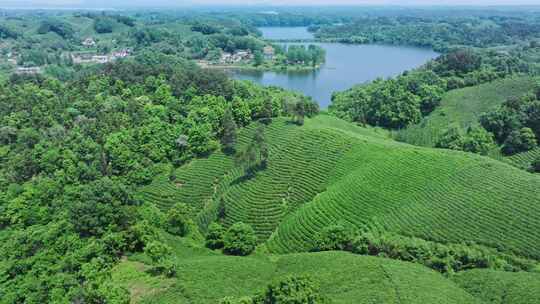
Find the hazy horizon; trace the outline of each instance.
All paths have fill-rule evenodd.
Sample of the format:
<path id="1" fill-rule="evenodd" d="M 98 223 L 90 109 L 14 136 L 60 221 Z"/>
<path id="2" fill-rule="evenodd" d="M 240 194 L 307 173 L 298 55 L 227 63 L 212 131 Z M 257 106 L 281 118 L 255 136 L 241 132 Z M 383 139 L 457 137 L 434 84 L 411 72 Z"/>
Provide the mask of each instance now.
<path id="1" fill-rule="evenodd" d="M 9 8 L 9 7 L 26 8 L 94 8 L 98 7 L 105 8 L 125 8 L 148 7 L 175 7 L 208 6 L 216 5 L 223 6 L 315 6 L 364 6 L 368 5 L 375 6 L 380 5 L 384 6 L 388 5 L 399 6 L 507 6 L 540 5 L 539 0 L 465 0 L 444 0 L 440 1 L 430 0 L 336 0 L 332 1 L 328 0 L 257 0 L 253 1 L 237 0 L 212 0 L 186 1 L 164 0 L 0 0 L 0 7 Z"/>

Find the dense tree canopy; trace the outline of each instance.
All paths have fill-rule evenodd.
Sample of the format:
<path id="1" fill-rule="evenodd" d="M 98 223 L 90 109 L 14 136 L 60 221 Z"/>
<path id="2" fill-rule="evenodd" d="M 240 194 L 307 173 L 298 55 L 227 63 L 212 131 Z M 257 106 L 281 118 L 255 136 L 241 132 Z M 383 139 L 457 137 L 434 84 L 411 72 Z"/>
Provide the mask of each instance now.
<path id="1" fill-rule="evenodd" d="M 283 105 L 286 99 L 304 100 L 296 94 L 273 88 L 262 88 L 250 83 L 232 81 L 219 72 L 201 70 L 192 64 L 171 56 L 145 53 L 138 57 L 93 69 L 82 70 L 73 81 L 63 82 L 47 77 L 16 77 L 0 86 L 0 211 L 0 254 L 4 257 L 0 266 L 0 297 L 11 302 L 108 302 L 126 291 L 107 287 L 108 270 L 125 252 L 146 250 L 156 257 L 156 271 L 173 276 L 176 271 L 170 261 L 161 258 L 159 229 L 185 236 L 192 224 L 188 208 L 180 203 L 165 216 L 153 211 L 134 195 L 136 187 L 149 183 L 155 175 L 166 172 L 165 166 L 178 166 L 199 155 L 210 153 L 219 147 L 219 140 L 224 132 L 224 118 L 241 127 L 262 116 L 264 100 L 271 100 L 271 115 L 285 115 Z M 229 231 L 223 239 L 230 254 L 249 254 L 256 244 L 256 237 L 242 226 Z"/>

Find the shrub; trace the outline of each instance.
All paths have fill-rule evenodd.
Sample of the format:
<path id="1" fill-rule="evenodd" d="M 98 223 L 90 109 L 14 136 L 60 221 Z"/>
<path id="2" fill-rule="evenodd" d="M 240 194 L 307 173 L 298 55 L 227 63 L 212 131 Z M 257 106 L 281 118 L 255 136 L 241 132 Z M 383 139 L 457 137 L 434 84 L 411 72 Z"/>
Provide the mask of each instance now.
<path id="1" fill-rule="evenodd" d="M 503 153 L 509 155 L 517 153 L 531 150 L 537 146 L 537 141 L 534 132 L 529 128 L 522 128 L 518 131 L 513 131 L 508 137 L 505 141 L 502 148 Z"/>
<path id="2" fill-rule="evenodd" d="M 447 130 L 446 130 L 436 144 L 436 147 L 439 148 L 457 150 L 462 150 L 465 139 L 461 129 L 459 126 L 452 126 Z"/>
<path id="3" fill-rule="evenodd" d="M 208 228 L 208 232 L 206 236 L 206 247 L 210 248 L 211 249 L 219 249 L 223 248 L 224 244 L 224 240 L 223 240 L 225 232 L 225 230 L 220 224 L 216 223 L 212 223 Z"/>
<path id="4" fill-rule="evenodd" d="M 148 244 L 144 249 L 145 254 L 149 256 L 149 257 L 155 265 L 156 264 L 160 263 L 166 260 L 171 253 L 172 250 L 169 246 L 158 241 L 153 241 Z"/>
<path id="5" fill-rule="evenodd" d="M 176 203 L 167 213 L 167 231 L 172 234 L 180 236 L 184 236 L 189 232 L 190 224 L 191 226 L 190 212 L 189 208 L 186 204 L 182 203 Z"/>
<path id="6" fill-rule="evenodd" d="M 176 276 L 178 271 L 176 265 L 170 258 L 166 258 L 160 262 L 159 263 L 159 264 L 151 270 L 157 274 L 161 274 L 164 275 L 169 278 L 174 277 Z"/>
<path id="7" fill-rule="evenodd" d="M 540 157 L 538 157 L 534 162 L 533 160 L 532 167 L 532 171 L 538 173 L 540 173 Z"/>
<path id="8" fill-rule="evenodd" d="M 487 155 L 490 150 L 495 146 L 493 135 L 485 130 L 484 128 L 480 127 L 468 128 L 467 134 L 463 140 L 463 151 L 471 152 L 476 153 L 483 155 Z"/>
<path id="9" fill-rule="evenodd" d="M 146 220 L 141 220 L 134 225 L 130 227 L 128 231 L 127 238 L 128 242 L 130 251 L 140 251 L 150 243 L 158 239 L 158 233 L 157 229 Z"/>
<path id="10" fill-rule="evenodd" d="M 150 271 L 155 274 L 160 274 L 164 275 L 168 277 L 172 277 L 176 276 L 177 272 L 177 267 L 175 263 L 171 259 L 172 248 L 167 245 L 157 241 L 155 241 L 148 244 L 144 249 L 145 254 L 150 258 L 155 267 Z"/>
<path id="11" fill-rule="evenodd" d="M 509 270 L 513 271 L 528 270 L 535 266 L 531 261 L 514 257 L 514 256 L 501 254 L 494 252 L 473 244 L 468 245 L 462 244 L 451 244 L 445 245 L 419 239 L 387 234 L 382 235 L 369 233 L 365 233 L 358 236 L 354 241 L 352 245 L 352 252 L 358 254 L 375 256 L 379 256 L 406 261 L 419 263 L 443 273 L 459 271 L 476 268 L 488 268 L 500 270 Z"/>
<path id="12" fill-rule="evenodd" d="M 260 304 L 315 304 L 324 302 L 323 298 L 320 294 L 317 286 L 309 276 L 289 276 L 275 283 L 269 285 L 264 293 L 253 300 L 253 303 Z"/>
<path id="13" fill-rule="evenodd" d="M 226 254 L 242 256 L 246 256 L 253 252 L 256 246 L 257 242 L 257 238 L 252 227 L 246 224 L 240 222 L 231 226 L 227 231 L 224 237 L 224 245 L 223 249 Z"/>
<path id="14" fill-rule="evenodd" d="M 324 228 L 318 236 L 316 242 L 316 251 L 344 250 L 350 250 L 352 247 L 352 243 L 356 233 L 353 228 L 347 226 L 343 224 L 337 224 Z"/>
<path id="15" fill-rule="evenodd" d="M 96 19 L 94 25 L 94 29 L 97 33 L 101 34 L 106 33 L 112 33 L 113 31 L 114 25 L 114 21 L 110 18 L 105 17 L 101 17 L 101 18 Z"/>

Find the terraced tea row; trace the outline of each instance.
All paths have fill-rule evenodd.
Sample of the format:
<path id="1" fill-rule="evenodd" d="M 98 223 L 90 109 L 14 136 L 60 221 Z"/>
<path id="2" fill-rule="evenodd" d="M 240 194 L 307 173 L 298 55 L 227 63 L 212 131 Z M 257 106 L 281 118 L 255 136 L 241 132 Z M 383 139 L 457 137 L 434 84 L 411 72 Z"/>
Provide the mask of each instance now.
<path id="1" fill-rule="evenodd" d="M 516 273 L 495 271 L 491 270 L 470 270 L 455 275 L 452 279 L 459 286 L 472 295 L 487 303 L 502 304 L 535 304 L 539 302 L 540 298 L 540 273 L 532 273 L 520 272 Z"/>
<path id="2" fill-rule="evenodd" d="M 496 161 L 459 152 L 430 150 L 405 146 L 393 149 L 378 145 L 359 143 L 348 153 L 350 173 L 284 220 L 267 245 L 272 252 L 285 252 L 310 250 L 318 233 L 325 227 L 340 221 L 348 222 L 358 227 L 370 227 L 442 242 L 454 242 L 471 241 L 493 247 L 505 244 L 504 250 L 513 251 L 526 256 L 540 258 L 540 177 L 513 168 Z"/>
<path id="3" fill-rule="evenodd" d="M 263 292 L 267 284 L 292 274 L 310 276 L 320 287 L 320 293 L 337 304 L 355 303 L 362 304 L 376 303 L 389 304 L 393 303 L 410 304 L 430 303 L 451 304 L 469 304 L 478 303 L 474 298 L 450 280 L 427 268 L 417 264 L 407 263 L 381 258 L 360 256 L 341 252 L 323 252 L 286 255 L 269 258 L 264 256 L 250 257 L 209 256 L 178 259 L 178 267 L 183 276 L 174 282 L 164 280 L 162 285 L 156 285 L 152 279 L 140 280 L 135 284 L 123 283 L 130 289 L 138 291 L 138 295 L 145 292 L 150 293 L 139 302 L 160 304 L 173 303 L 218 303 L 220 299 L 229 296 L 237 297 L 250 296 Z M 134 267 L 128 262 L 124 262 L 115 271 L 114 277 L 117 281 L 122 279 L 123 268 Z"/>
<path id="4" fill-rule="evenodd" d="M 222 213 L 222 222 L 227 226 L 240 221 L 252 224 L 261 242 L 267 239 L 266 245 L 270 251 L 280 253 L 310 250 L 317 235 L 324 227 L 342 221 L 361 227 L 384 230 L 441 242 L 455 242 L 469 241 L 540 259 L 540 177 L 514 168 L 498 161 L 467 153 L 416 147 L 385 139 L 381 135 L 369 136 L 370 131 L 346 124 L 342 127 L 335 119 L 322 115 L 300 127 L 281 119 L 276 120 L 265 129 L 270 149 L 268 167 L 251 177 L 244 176 L 244 171 L 234 165 L 231 157 L 216 153 L 205 159 L 198 159 L 176 171 L 176 184 L 164 178 L 158 179 L 144 192 L 147 198 L 165 209 L 176 201 L 183 201 L 193 206 L 199 213 L 197 220 L 202 231 L 211 222 L 217 220 L 218 210 Z M 247 143 L 256 125 L 242 132 L 243 144 Z"/>
<path id="5" fill-rule="evenodd" d="M 232 184 L 222 197 L 226 207 L 225 223 L 228 225 L 240 221 L 251 224 L 262 241 L 266 239 L 275 229 L 284 215 L 295 210 L 299 205 L 310 200 L 325 189 L 328 174 L 340 158 L 349 149 L 349 143 L 342 138 L 335 137 L 335 133 L 322 130 L 315 130 L 296 132 L 301 129 L 296 129 L 292 134 L 281 134 L 288 136 L 288 143 L 282 146 L 278 145 L 271 151 L 267 168 L 257 173 L 254 177 L 239 183 Z"/>
<path id="6" fill-rule="evenodd" d="M 519 168 L 525 169 L 529 169 L 532 163 L 536 160 L 540 159 L 540 148 L 536 148 L 536 149 L 526 152 L 517 154 L 503 159 L 504 161 L 513 165 Z"/>

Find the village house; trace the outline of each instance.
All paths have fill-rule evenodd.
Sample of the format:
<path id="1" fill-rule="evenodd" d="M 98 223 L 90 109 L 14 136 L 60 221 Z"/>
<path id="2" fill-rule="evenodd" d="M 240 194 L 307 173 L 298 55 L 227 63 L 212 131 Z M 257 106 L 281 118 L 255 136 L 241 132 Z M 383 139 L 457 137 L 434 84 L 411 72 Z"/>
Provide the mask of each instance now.
<path id="1" fill-rule="evenodd" d="M 220 63 L 225 64 L 233 64 L 238 63 L 244 61 L 248 61 L 254 58 L 250 50 L 238 50 L 233 54 L 226 52 L 222 53 L 221 60 L 220 58 Z"/>
<path id="2" fill-rule="evenodd" d="M 15 72 L 16 74 L 20 74 L 33 75 L 41 73 L 41 68 L 39 67 L 18 67 Z"/>
<path id="3" fill-rule="evenodd" d="M 275 51 L 273 47 L 269 45 L 263 48 L 263 54 L 265 59 L 268 60 L 273 60 L 275 53 Z"/>
<path id="4" fill-rule="evenodd" d="M 96 44 L 96 43 L 93 38 L 89 37 L 90 38 L 86 38 L 82 43 L 83 46 L 90 48 L 90 47 L 94 47 Z"/>
<path id="5" fill-rule="evenodd" d="M 111 56 L 113 60 L 115 59 L 124 58 L 128 57 L 131 53 L 131 50 L 129 49 L 122 49 L 121 51 L 117 51 L 112 53 Z"/>
<path id="6" fill-rule="evenodd" d="M 87 63 L 91 63 L 92 57 L 96 54 L 94 53 L 78 53 L 76 52 L 71 54 L 72 60 L 74 64 L 80 64 Z"/>
<path id="7" fill-rule="evenodd" d="M 98 55 L 92 52 L 81 52 L 77 53 L 77 52 L 71 54 L 72 59 L 74 64 L 89 64 L 87 63 L 104 64 L 122 58 L 128 57 L 131 53 L 130 49 L 122 49 L 124 50 L 112 52 L 111 54 L 103 55 Z"/>
<path id="8" fill-rule="evenodd" d="M 91 57 L 91 62 L 100 64 L 104 64 L 109 62 L 113 60 L 112 59 L 110 56 L 106 55 L 96 55 Z"/>

